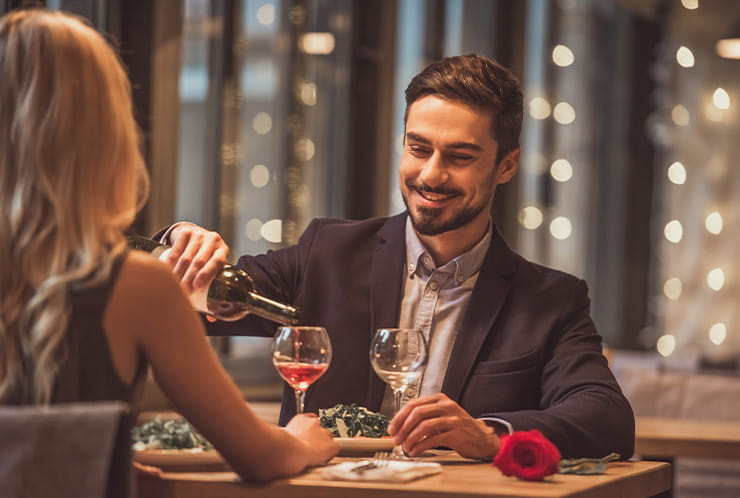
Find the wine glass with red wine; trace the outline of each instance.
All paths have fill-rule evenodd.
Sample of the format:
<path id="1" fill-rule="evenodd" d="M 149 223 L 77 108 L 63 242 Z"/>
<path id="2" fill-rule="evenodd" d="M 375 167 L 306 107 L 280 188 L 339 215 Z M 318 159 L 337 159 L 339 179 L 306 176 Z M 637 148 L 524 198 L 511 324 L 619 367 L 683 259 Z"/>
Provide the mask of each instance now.
<path id="1" fill-rule="evenodd" d="M 296 413 L 303 413 L 305 393 L 309 386 L 324 374 L 330 363 L 332 355 L 332 350 L 330 340 L 325 327 L 295 326 L 279 327 L 273 340 L 272 355 L 273 364 L 280 375 L 295 391 L 296 403 Z"/>

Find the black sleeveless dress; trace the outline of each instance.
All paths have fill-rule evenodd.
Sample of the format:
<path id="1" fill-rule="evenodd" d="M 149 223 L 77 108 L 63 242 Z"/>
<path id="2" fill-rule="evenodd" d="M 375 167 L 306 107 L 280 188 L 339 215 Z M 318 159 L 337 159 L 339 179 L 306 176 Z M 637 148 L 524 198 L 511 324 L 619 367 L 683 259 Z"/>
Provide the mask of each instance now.
<path id="1" fill-rule="evenodd" d="M 109 279 L 101 285 L 70 293 L 71 312 L 66 338 L 66 354 L 57 376 L 55 387 L 52 397 L 52 403 L 116 400 L 135 405 L 141 393 L 146 373 L 146 360 L 140 357 L 134 380 L 130 386 L 125 384 L 117 375 L 103 326 L 103 317 L 113 288 L 127 253 L 123 252 L 114 263 Z"/>

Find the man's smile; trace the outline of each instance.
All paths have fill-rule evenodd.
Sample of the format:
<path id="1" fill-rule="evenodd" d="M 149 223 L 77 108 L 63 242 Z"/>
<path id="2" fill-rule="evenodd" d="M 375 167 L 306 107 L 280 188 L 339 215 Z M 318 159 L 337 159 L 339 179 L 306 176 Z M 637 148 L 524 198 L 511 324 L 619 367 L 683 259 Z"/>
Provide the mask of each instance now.
<path id="1" fill-rule="evenodd" d="M 434 189 L 429 187 L 414 185 L 408 185 L 408 188 L 412 191 L 416 192 L 421 199 L 421 204 L 425 206 L 436 207 L 443 205 L 448 201 L 460 195 L 460 192 L 447 189 Z"/>

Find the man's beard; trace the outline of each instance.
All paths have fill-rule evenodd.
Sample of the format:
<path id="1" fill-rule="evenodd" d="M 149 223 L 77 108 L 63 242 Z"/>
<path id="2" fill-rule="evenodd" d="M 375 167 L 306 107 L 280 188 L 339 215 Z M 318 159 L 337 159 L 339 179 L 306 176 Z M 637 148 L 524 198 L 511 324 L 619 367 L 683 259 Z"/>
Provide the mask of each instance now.
<path id="1" fill-rule="evenodd" d="M 456 212 L 448 219 L 442 219 L 445 208 L 416 207 L 416 212 L 410 208 L 406 195 L 403 195 L 403 200 L 410 215 L 413 227 L 419 234 L 427 236 L 434 236 L 464 227 L 472 221 L 486 208 L 489 195 L 482 196 L 482 202 L 475 204 L 465 206 Z M 412 181 L 407 181 L 406 186 L 409 192 L 414 190 L 418 190 L 435 193 L 443 195 L 453 193 L 451 190 L 415 186 Z"/>

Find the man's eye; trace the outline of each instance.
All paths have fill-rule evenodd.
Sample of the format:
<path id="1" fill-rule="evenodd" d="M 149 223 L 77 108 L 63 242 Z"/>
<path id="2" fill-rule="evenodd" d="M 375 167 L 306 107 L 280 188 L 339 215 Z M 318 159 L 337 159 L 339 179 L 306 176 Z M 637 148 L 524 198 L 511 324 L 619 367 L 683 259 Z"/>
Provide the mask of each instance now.
<path id="1" fill-rule="evenodd" d="M 425 156 L 429 155 L 430 152 L 426 149 L 417 145 L 409 145 L 409 149 L 412 154 L 416 156 Z"/>
<path id="2" fill-rule="evenodd" d="M 451 159 L 458 162 L 465 162 L 470 161 L 474 159 L 474 156 L 461 154 L 454 154 L 450 156 Z"/>

